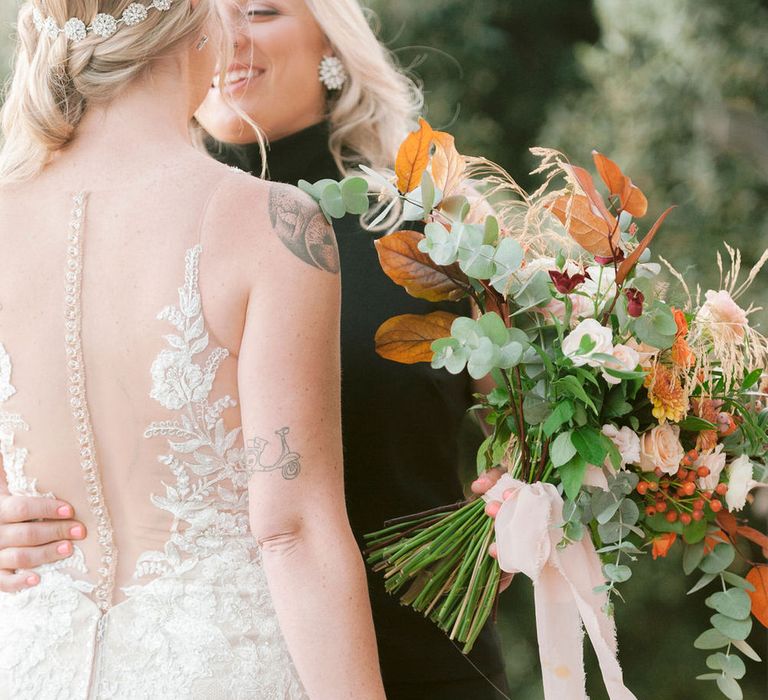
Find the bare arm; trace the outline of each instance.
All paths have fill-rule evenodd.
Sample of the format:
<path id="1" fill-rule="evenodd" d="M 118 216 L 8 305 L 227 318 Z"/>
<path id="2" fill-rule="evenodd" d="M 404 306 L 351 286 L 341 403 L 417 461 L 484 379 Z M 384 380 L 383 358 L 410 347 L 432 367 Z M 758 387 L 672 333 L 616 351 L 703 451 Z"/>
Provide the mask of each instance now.
<path id="1" fill-rule="evenodd" d="M 384 698 L 363 564 L 348 523 L 344 502 L 340 424 L 339 297 L 338 255 L 333 234 L 315 205 L 297 190 L 273 184 L 269 196 L 271 238 L 259 243 L 260 264 L 249 294 L 245 331 L 239 355 L 239 386 L 244 435 L 253 474 L 249 485 L 252 532 L 262 547 L 263 562 L 280 625 L 300 676 L 312 700 L 375 700 Z"/>

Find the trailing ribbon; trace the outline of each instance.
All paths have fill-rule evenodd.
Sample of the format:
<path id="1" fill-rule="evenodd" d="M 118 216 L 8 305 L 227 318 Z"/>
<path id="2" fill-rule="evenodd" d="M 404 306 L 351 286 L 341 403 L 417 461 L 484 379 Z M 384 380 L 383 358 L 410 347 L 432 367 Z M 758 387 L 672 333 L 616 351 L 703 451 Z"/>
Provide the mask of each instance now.
<path id="1" fill-rule="evenodd" d="M 509 573 L 521 572 L 531 578 L 534 586 L 537 630 L 545 700 L 587 700 L 585 684 L 582 623 L 588 634 L 598 659 L 603 678 L 610 700 L 636 700 L 636 696 L 625 687 L 617 657 L 614 621 L 602 611 L 607 595 L 593 590 L 604 583 L 599 558 L 589 535 L 560 550 L 563 501 L 554 485 L 545 483 L 526 484 L 506 474 L 484 496 L 485 500 L 501 502 L 495 526 L 498 561 L 501 569 Z M 507 489 L 513 493 L 506 501 L 502 496 Z"/>

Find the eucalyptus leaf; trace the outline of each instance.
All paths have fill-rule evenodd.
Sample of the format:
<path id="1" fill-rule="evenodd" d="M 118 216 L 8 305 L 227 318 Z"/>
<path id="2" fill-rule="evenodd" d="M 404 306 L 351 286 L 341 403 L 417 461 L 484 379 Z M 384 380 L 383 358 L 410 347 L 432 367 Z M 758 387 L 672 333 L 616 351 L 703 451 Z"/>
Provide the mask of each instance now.
<path id="1" fill-rule="evenodd" d="M 739 640 L 745 640 L 751 631 L 752 627 L 752 622 L 751 618 L 744 620 L 735 620 L 719 613 L 714 614 L 716 615 L 711 616 L 710 621 L 715 629 L 721 632 L 730 639 Z"/>
<path id="2" fill-rule="evenodd" d="M 360 216 L 367 213 L 369 208 L 368 187 L 368 183 L 364 178 L 358 177 L 351 177 L 344 179 L 341 183 L 341 191 L 342 197 L 345 207 L 347 213 Z"/>
<path id="3" fill-rule="evenodd" d="M 320 205 L 323 211 L 335 219 L 343 218 L 347 212 L 342 194 L 341 187 L 338 182 L 331 182 L 323 188 L 320 200 Z"/>
<path id="4" fill-rule="evenodd" d="M 734 654 L 726 654 L 718 652 L 709 656 L 706 661 L 708 667 L 712 669 L 721 671 L 727 675 L 737 679 L 743 678 L 746 673 L 746 667 L 742 659 Z"/>
<path id="5" fill-rule="evenodd" d="M 699 567 L 701 571 L 707 574 L 717 574 L 728 568 L 735 558 L 735 551 L 732 545 L 722 542 L 717 544 L 711 553 L 704 557 Z"/>
<path id="6" fill-rule="evenodd" d="M 727 676 L 720 676 L 716 682 L 719 689 L 729 700 L 743 700 L 743 693 L 737 681 L 731 677 Z"/>
<path id="7" fill-rule="evenodd" d="M 700 634 L 694 642 L 694 647 L 698 649 L 705 650 L 717 649 L 728 646 L 731 640 L 719 631 L 716 629 L 710 629 Z"/>
<path id="8" fill-rule="evenodd" d="M 761 658 L 757 653 L 746 641 L 742 640 L 732 640 L 733 645 L 743 654 L 748 658 L 759 663 L 763 660 Z"/>
<path id="9" fill-rule="evenodd" d="M 725 591 L 714 593 L 706 599 L 705 604 L 709 607 L 726 616 L 736 620 L 745 620 L 750 616 L 751 610 L 751 600 L 748 594 L 739 588 L 732 588 Z"/>
<path id="10" fill-rule="evenodd" d="M 717 576 L 717 574 L 704 574 L 697 582 L 687 593 L 689 595 L 694 593 L 710 584 Z"/>
<path id="11" fill-rule="evenodd" d="M 753 592 L 755 589 L 754 585 L 744 578 L 741 577 L 734 573 L 725 571 L 722 575 L 725 581 L 732 585 L 747 591 Z"/>
<path id="12" fill-rule="evenodd" d="M 612 564 L 608 563 L 603 566 L 603 572 L 607 579 L 615 583 L 623 583 L 631 578 L 632 572 L 629 566 Z"/>
<path id="13" fill-rule="evenodd" d="M 696 570 L 704 556 L 704 542 L 699 542 L 695 544 L 685 546 L 683 552 L 682 566 L 685 574 L 690 575 Z"/>

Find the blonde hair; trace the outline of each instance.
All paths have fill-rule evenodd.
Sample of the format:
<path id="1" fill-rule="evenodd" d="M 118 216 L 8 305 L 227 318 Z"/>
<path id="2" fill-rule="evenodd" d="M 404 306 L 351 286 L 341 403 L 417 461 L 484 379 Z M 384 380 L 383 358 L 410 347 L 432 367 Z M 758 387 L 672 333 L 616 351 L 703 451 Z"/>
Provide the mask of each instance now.
<path id="1" fill-rule="evenodd" d="M 330 43 L 335 54 L 344 65 L 348 78 L 342 89 L 331 97 L 329 115 L 330 131 L 329 148 L 339 169 L 345 173 L 361 163 L 377 168 L 391 167 L 398 147 L 408 132 L 416 127 L 417 118 L 423 107 L 423 95 L 418 86 L 398 68 L 392 55 L 377 39 L 358 0 L 306 0 L 307 5 Z"/>
<path id="2" fill-rule="evenodd" d="M 18 37 L 13 73 L 1 115 L 3 142 L 0 152 L 0 183 L 26 180 L 38 174 L 54 154 L 70 143 L 89 104 L 107 104 L 127 85 L 146 72 L 153 62 L 198 39 L 208 21 L 216 12 L 213 0 L 200 0 L 194 9 L 188 0 L 175 0 L 168 11 L 150 13 L 147 19 L 135 27 L 123 26 L 110 38 L 104 39 L 90 33 L 84 41 L 70 42 L 62 32 L 55 40 L 35 28 L 33 14 L 35 8 L 61 26 L 70 18 L 76 17 L 88 24 L 100 11 L 118 17 L 133 0 L 42 0 L 26 0 L 19 12 L 17 29 Z"/>

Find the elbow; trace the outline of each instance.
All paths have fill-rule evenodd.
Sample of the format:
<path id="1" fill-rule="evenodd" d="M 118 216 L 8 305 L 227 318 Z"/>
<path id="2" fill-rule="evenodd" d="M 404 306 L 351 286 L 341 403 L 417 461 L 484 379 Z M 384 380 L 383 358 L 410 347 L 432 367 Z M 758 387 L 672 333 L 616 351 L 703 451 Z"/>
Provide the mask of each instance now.
<path id="1" fill-rule="evenodd" d="M 254 533 L 254 537 L 263 557 L 281 559 L 293 556 L 301 546 L 304 541 L 304 534 L 303 529 L 299 526 L 291 526 L 275 530 L 265 530 L 261 533 Z"/>

